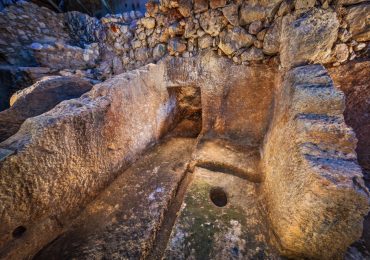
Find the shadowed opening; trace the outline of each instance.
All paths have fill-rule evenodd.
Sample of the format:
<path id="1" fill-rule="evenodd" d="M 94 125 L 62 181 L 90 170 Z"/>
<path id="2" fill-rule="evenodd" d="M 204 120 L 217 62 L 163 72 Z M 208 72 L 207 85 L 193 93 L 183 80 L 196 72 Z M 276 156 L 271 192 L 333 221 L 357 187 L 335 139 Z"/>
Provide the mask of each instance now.
<path id="1" fill-rule="evenodd" d="M 217 188 L 212 188 L 210 192 L 210 198 L 211 200 L 215 205 L 219 207 L 223 207 L 227 205 L 228 199 L 227 200 L 227 195 L 223 189 L 219 187 L 215 187 Z"/>
<path id="2" fill-rule="evenodd" d="M 23 236 L 23 235 L 26 231 L 27 230 L 26 227 L 22 226 L 18 226 L 20 227 L 15 228 L 13 232 L 12 233 L 13 238 L 19 238 Z"/>

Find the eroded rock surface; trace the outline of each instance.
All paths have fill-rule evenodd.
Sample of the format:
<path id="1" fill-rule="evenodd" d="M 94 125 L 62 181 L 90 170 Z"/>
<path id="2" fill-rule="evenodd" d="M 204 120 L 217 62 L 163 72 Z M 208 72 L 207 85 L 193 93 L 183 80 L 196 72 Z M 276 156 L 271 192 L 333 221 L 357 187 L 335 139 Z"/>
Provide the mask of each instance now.
<path id="1" fill-rule="evenodd" d="M 140 70 L 128 73 L 94 87 L 92 91 L 78 99 L 63 102 L 50 111 L 39 117 L 31 118 L 24 123 L 18 133 L 1 144 L 1 148 L 17 151 L 16 155 L 6 158 L 1 164 L 0 190 L 2 199 L 1 212 L 0 244 L 3 249 L 2 255 L 11 257 L 13 253 L 31 254 L 54 238 L 57 233 L 48 231 L 65 224 L 76 215 L 80 207 L 97 195 L 99 191 L 115 178 L 120 170 L 128 165 L 151 144 L 156 142 L 166 130 L 167 124 L 173 105 L 163 84 L 163 66 L 149 66 Z M 26 226 L 28 235 L 20 240 L 14 240 L 11 232 L 19 226 Z M 29 243 L 29 247 L 18 252 L 25 242 Z M 40 228 L 46 232 L 41 239 L 36 239 L 42 232 Z M 65 152 L 58 152 L 61 148 Z"/>
<path id="2" fill-rule="evenodd" d="M 279 243 L 286 255 L 297 257 L 314 257 L 331 259 L 335 257 L 341 257 L 346 247 L 361 237 L 363 216 L 368 213 L 368 191 L 365 186 L 362 177 L 361 169 L 357 163 L 355 154 L 356 140 L 353 130 L 345 125 L 343 116 L 344 104 L 344 94 L 334 88 L 332 81 L 323 67 L 319 65 L 313 65 L 294 68 L 286 74 L 276 101 L 274 119 L 266 139 L 263 154 L 265 179 L 262 185 L 269 218 Z M 347 224 L 351 222 L 351 229 L 347 229 Z M 285 141 L 288 139 L 295 140 L 290 142 Z"/>
<path id="3" fill-rule="evenodd" d="M 185 173 L 195 141 L 195 139 L 176 138 L 169 140 L 150 151 L 123 173 L 102 193 L 90 204 L 86 208 L 77 219 L 73 222 L 65 233 L 37 255 L 34 259 L 50 259 L 73 258 L 84 259 L 99 258 L 120 259 L 124 258 L 133 259 L 140 259 L 146 257 L 151 249 L 156 235 L 161 225 L 165 220 L 165 213 L 169 207 L 181 180 Z"/>
<path id="4" fill-rule="evenodd" d="M 278 254 L 267 244 L 268 236 L 268 232 L 258 204 L 259 199 L 256 196 L 256 185 L 246 180 L 234 176 L 219 172 L 215 172 L 200 168 L 195 168 L 193 179 L 189 186 L 171 235 L 165 252 L 164 259 L 279 259 Z"/>
<path id="5" fill-rule="evenodd" d="M 341 67 L 337 67 L 329 69 L 329 72 L 336 86 L 343 91 L 346 96 L 346 108 L 344 112 L 344 116 L 347 124 L 353 128 L 356 134 L 358 141 L 356 150 L 358 158 L 360 164 L 366 171 L 370 171 L 370 140 L 369 136 L 370 132 L 370 116 L 368 112 L 370 109 L 370 76 L 369 72 L 370 68 L 370 61 L 363 61 L 355 61 Z"/>
<path id="6" fill-rule="evenodd" d="M 298 65 L 310 62 L 317 63 L 323 62 L 328 59 L 333 45 L 337 37 L 339 25 L 336 13 L 331 11 L 326 11 L 318 9 L 313 9 L 305 13 L 297 13 L 285 16 L 282 21 L 281 44 L 281 58 L 282 66 L 289 68 Z"/>

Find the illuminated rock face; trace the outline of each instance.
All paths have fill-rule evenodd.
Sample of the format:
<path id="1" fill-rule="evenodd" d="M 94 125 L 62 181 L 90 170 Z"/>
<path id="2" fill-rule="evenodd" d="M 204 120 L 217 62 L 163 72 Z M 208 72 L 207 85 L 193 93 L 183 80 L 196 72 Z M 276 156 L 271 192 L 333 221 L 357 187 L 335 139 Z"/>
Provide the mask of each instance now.
<path id="1" fill-rule="evenodd" d="M 359 19 L 369 6 L 367 1 L 344 1 L 330 4 L 326 1 L 264 1 L 164 1 L 147 3 L 147 15 L 137 12 L 110 15 L 99 20 L 77 12 L 57 14 L 30 3 L 19 2 L 0 13 L 0 29 L 6 28 L 0 36 L 0 60 L 5 77 L 22 72 L 22 76 L 10 78 L 6 85 L 19 89 L 27 82 L 36 83 L 13 97 L 14 107 L 0 113 L 0 130 L 5 133 L 0 148 L 0 258 L 16 259 L 36 256 L 36 259 L 67 258 L 197 258 L 206 259 L 255 258 L 278 259 L 282 257 L 330 259 L 341 258 L 351 244 L 361 237 L 363 219 L 369 211 L 369 194 L 364 182 L 361 167 L 368 171 L 368 120 L 366 106 L 368 102 L 368 27 Z M 27 16 L 27 10 L 39 11 L 43 15 Z M 75 91 L 73 99 L 65 93 L 68 89 Z M 6 127 L 13 120 L 16 127 Z M 39 80 L 44 76 L 55 77 Z"/>

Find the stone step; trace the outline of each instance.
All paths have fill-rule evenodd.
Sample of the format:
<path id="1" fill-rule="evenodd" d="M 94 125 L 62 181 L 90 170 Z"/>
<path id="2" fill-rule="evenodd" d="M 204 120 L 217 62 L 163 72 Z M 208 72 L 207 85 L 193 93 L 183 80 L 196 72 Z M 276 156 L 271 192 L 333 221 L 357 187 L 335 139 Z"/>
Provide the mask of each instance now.
<path id="1" fill-rule="evenodd" d="M 320 114 L 337 115 L 341 115 L 345 108 L 345 102 L 344 95 L 342 92 L 335 89 L 332 84 L 324 84 L 301 83 L 293 85 L 294 91 L 291 101 L 291 110 L 293 113 L 293 115 L 300 113 Z"/>
<path id="2" fill-rule="evenodd" d="M 301 114 L 296 117 L 294 122 L 297 130 L 297 143 L 312 143 L 318 145 L 320 149 L 327 150 L 334 150 L 344 154 L 349 154 L 353 153 L 356 147 L 357 140 L 354 132 L 351 128 L 346 125 L 344 121 L 343 116 L 333 116 L 313 114 Z"/>
<path id="3" fill-rule="evenodd" d="M 344 152 L 333 149 L 328 149 L 320 144 L 312 143 L 307 142 L 307 143 L 300 144 L 299 147 L 300 152 L 306 156 L 311 156 L 330 159 L 347 160 L 351 160 L 355 161 L 357 159 L 356 154 L 354 151 L 350 153 L 344 153 Z"/>
<path id="4" fill-rule="evenodd" d="M 228 140 L 220 139 L 209 140 L 201 141 L 198 145 L 196 151 L 193 155 L 194 160 L 193 165 L 213 170 L 229 173 L 231 173 L 250 180 L 254 182 L 260 182 L 262 177 L 259 167 L 260 159 L 260 154 L 257 147 L 253 147 L 241 146 Z"/>
<path id="5" fill-rule="evenodd" d="M 360 192 L 367 192 L 362 176 L 362 171 L 356 160 L 348 160 L 336 158 L 332 158 L 324 157 L 309 155 L 305 155 L 305 161 L 308 167 L 313 171 L 310 172 L 315 172 L 319 178 L 322 178 L 328 182 L 324 185 L 329 185 L 340 186 L 343 188 L 353 188 Z"/>
<path id="6" fill-rule="evenodd" d="M 332 87 L 333 86 L 333 82 L 326 70 L 322 65 L 305 65 L 307 66 L 303 66 L 292 69 L 287 76 L 290 82 L 293 82 L 293 84 L 318 84 L 330 86 Z"/>

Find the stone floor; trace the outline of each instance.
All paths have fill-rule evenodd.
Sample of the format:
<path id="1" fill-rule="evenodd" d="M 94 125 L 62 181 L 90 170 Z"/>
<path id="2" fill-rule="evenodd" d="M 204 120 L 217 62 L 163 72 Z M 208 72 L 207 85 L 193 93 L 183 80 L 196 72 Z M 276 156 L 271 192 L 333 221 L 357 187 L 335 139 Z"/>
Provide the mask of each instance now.
<path id="1" fill-rule="evenodd" d="M 133 165 L 116 179 L 108 188 L 89 205 L 74 223 L 69 227 L 65 233 L 40 252 L 34 259 L 139 259 L 148 255 L 154 241 L 155 235 L 163 221 L 165 213 L 170 204 L 171 200 L 174 196 L 181 180 L 184 176 L 194 143 L 194 139 L 178 138 L 170 140 L 155 148 Z"/>
<path id="2" fill-rule="evenodd" d="M 259 173 L 257 153 L 251 149 L 244 150 L 220 140 L 213 141 L 197 142 L 195 138 L 171 137 L 151 150 L 122 174 L 92 202 L 88 205 L 76 220 L 65 228 L 65 232 L 37 254 L 34 259 L 212 259 L 283 259 L 270 244 L 269 230 L 261 209 L 261 198 L 258 194 L 259 178 L 253 178 Z M 355 245 L 348 250 L 345 259 L 367 259 L 360 247 Z M 238 165 L 246 163 L 249 159 L 253 171 L 242 173 L 236 171 Z M 239 157 L 245 159 L 240 162 Z"/>
<path id="3" fill-rule="evenodd" d="M 268 244 L 268 232 L 266 224 L 259 208 L 259 198 L 256 194 L 256 184 L 244 179 L 231 175 L 196 167 L 193 175 L 193 179 L 187 191 L 177 220 L 174 226 L 164 257 L 166 259 L 281 259 Z"/>
<path id="4" fill-rule="evenodd" d="M 155 147 L 123 173 L 87 207 L 82 213 L 66 230 L 63 234 L 38 253 L 34 259 L 199 259 L 279 259 L 274 250 L 268 245 L 267 226 L 260 212 L 259 201 L 256 191 L 258 184 L 248 180 L 248 176 L 227 174 L 228 163 L 224 164 L 223 173 L 195 166 L 194 171 L 190 172 L 190 162 L 194 162 L 194 157 L 205 158 L 204 145 L 196 145 L 196 139 L 188 138 L 170 138 L 159 146 Z M 239 150 L 235 156 L 231 154 L 233 149 L 219 147 L 227 158 L 241 155 Z M 198 153 L 192 153 L 195 147 L 203 147 Z M 209 153 L 213 160 L 218 160 L 213 153 Z M 214 144 L 208 143 L 206 147 L 210 150 Z"/>

